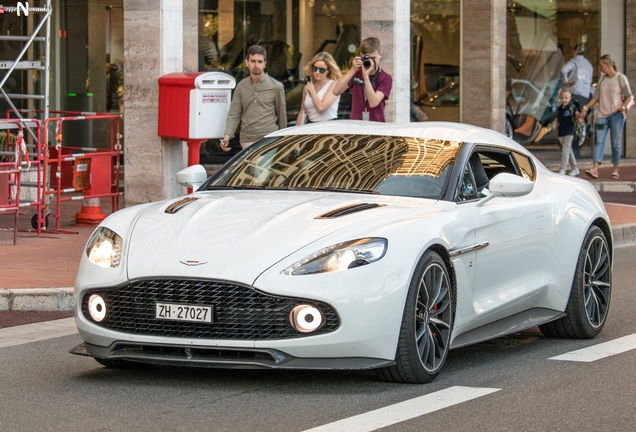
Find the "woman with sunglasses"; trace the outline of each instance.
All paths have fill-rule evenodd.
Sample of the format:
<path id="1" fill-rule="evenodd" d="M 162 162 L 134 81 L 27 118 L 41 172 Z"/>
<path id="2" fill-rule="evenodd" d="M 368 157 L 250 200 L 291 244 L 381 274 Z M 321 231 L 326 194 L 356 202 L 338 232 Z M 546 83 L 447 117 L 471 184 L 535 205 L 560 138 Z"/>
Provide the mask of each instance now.
<path id="1" fill-rule="evenodd" d="M 300 125 L 306 122 L 315 122 L 336 119 L 340 97 L 333 94 L 333 88 L 336 82 L 341 76 L 341 72 L 331 54 L 324 52 L 319 52 L 305 67 L 305 73 L 309 78 L 309 82 L 304 86 L 301 105 L 297 119 L 296 124 Z"/>

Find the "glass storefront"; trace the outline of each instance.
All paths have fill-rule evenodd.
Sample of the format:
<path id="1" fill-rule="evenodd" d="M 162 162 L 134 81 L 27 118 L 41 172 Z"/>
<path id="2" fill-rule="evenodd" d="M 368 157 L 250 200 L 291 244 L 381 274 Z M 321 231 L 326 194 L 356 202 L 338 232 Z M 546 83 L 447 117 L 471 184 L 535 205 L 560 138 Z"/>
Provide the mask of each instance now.
<path id="1" fill-rule="evenodd" d="M 0 111 L 3 116 L 39 119 L 43 123 L 48 118 L 87 112 L 118 113 L 122 110 L 124 55 L 123 44 L 123 0 L 92 0 L 88 1 L 66 0 L 35 0 L 28 2 L 19 2 L 30 12 L 4 9 L 0 19 L 0 79 L 3 83 L 2 89 L 6 95 L 0 93 Z M 63 132 L 65 146 L 107 148 L 110 144 L 110 119 L 65 122 Z M 27 145 L 35 146 L 36 133 L 26 133 Z M 50 28 L 49 37 L 45 39 L 47 24 Z M 49 129 L 49 144 L 54 136 Z"/>
<path id="2" fill-rule="evenodd" d="M 412 92 L 411 99 L 413 103 L 411 120 L 452 121 L 459 121 L 459 103 L 460 91 L 459 87 L 460 65 L 460 0 L 443 1 L 411 0 L 411 86 Z"/>
<path id="3" fill-rule="evenodd" d="M 600 38 L 599 26 L 600 22 L 599 1 L 585 0 L 573 2 L 563 2 L 544 0 L 518 0 L 509 2 L 507 16 L 507 63 L 508 89 L 507 107 L 509 120 L 516 140 L 522 144 L 534 142 L 541 128 L 553 120 L 558 106 L 558 92 L 565 82 L 560 70 L 573 56 L 572 48 L 579 43 L 585 50 L 585 56 L 595 68 L 595 82 L 598 78 L 597 63 Z M 542 139 L 548 142 L 556 140 L 556 131 Z"/>
<path id="4" fill-rule="evenodd" d="M 598 78 L 596 60 L 599 56 L 600 36 L 600 0 L 559 1 L 553 0 L 518 0 L 508 2 L 506 27 L 507 57 L 506 67 L 507 113 L 507 132 L 521 143 L 533 143 L 540 129 L 554 118 L 557 105 L 557 93 L 564 80 L 560 70 L 572 55 L 571 47 L 581 43 L 585 48 L 585 56 L 595 67 L 595 82 Z M 411 0 L 411 75 L 412 101 L 416 107 L 422 110 L 428 120 L 460 121 L 460 1 Z M 556 140 L 556 136 L 546 136 L 546 140 Z"/>
<path id="5" fill-rule="evenodd" d="M 343 71 L 347 70 L 353 58 L 359 52 L 360 34 L 360 0 L 254 0 L 250 1 L 218 0 L 199 0 L 199 70 L 221 70 L 235 77 L 237 82 L 247 76 L 244 62 L 246 49 L 253 44 L 262 45 L 267 51 L 267 73 L 285 85 L 288 124 L 293 125 L 297 117 L 305 81 L 304 66 L 320 51 L 329 52 Z M 217 143 L 210 141 L 203 147 L 202 160 L 211 163 L 221 162 L 227 159 L 227 154 L 219 151 Z M 339 107 L 339 117 L 348 118 L 350 107 L 349 97 L 343 94 Z"/>
<path id="6" fill-rule="evenodd" d="M 198 0 L 199 70 L 223 70 L 239 80 L 245 76 L 244 53 L 248 46 L 259 43 L 268 49 L 268 72 L 286 86 L 289 124 L 295 122 L 305 78 L 302 67 L 319 51 L 329 51 L 344 72 L 358 52 L 361 32 L 360 11 L 364 0 Z M 553 117 L 556 106 L 556 93 L 562 83 L 561 68 L 571 55 L 571 48 L 576 44 L 585 45 L 585 57 L 592 62 L 598 80 L 597 60 L 600 55 L 601 0 L 508 0 L 507 7 L 507 44 L 507 122 L 512 135 L 521 143 L 533 143 L 539 128 Z M 68 94 L 90 94 L 93 100 L 91 110 L 118 112 L 123 94 L 123 31 L 124 13 L 123 0 L 92 0 L 84 3 L 71 0 L 53 0 L 51 54 L 51 109 L 68 109 Z M 461 24 L 461 0 L 411 0 L 411 81 L 412 121 L 431 120 L 460 121 Z M 37 71 L 15 71 L 3 86 L 11 93 L 38 93 L 42 74 Z M 29 20 L 15 16 L 4 16 L 0 25 L 3 35 L 29 34 Z M 0 45 L 0 56 L 6 60 L 14 59 L 21 46 L 18 42 L 8 41 Z M 342 97 L 338 116 L 349 117 L 347 95 Z M 19 106 L 27 102 L 17 100 Z"/>
<path id="7" fill-rule="evenodd" d="M 304 66 L 317 52 L 326 51 L 332 54 L 340 67 L 346 70 L 357 50 L 360 40 L 360 0 L 266 0 L 244 1 L 222 0 L 199 0 L 199 70 L 222 70 L 239 80 L 247 76 L 244 63 L 246 48 L 257 43 L 267 50 L 267 73 L 285 85 L 290 123 L 295 120 L 300 103 L 300 97 L 305 78 L 303 70 Z"/>

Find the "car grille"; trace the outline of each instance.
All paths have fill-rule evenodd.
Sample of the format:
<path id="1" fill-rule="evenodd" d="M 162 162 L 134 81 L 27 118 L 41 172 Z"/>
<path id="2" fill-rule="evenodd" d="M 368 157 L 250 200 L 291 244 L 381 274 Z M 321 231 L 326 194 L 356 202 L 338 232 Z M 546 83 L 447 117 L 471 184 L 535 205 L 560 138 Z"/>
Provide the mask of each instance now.
<path id="1" fill-rule="evenodd" d="M 251 287 L 221 281 L 168 279 L 137 280 L 122 287 L 85 291 L 82 300 L 82 313 L 85 318 L 97 325 L 112 330 L 131 334 L 187 338 L 232 339 L 278 339 L 303 337 L 332 332 L 339 327 L 339 319 L 332 307 L 321 302 L 266 294 Z M 214 323 L 205 323 L 161 320 L 155 318 L 155 302 L 214 306 Z M 293 308 L 300 304 L 308 304 L 316 307 L 322 311 L 325 317 L 325 322 L 319 329 L 310 333 L 301 333 L 291 326 L 289 316 Z M 92 294 L 98 294 L 104 298 L 107 308 L 106 318 L 98 323 L 91 318 L 88 309 L 88 300 Z"/>

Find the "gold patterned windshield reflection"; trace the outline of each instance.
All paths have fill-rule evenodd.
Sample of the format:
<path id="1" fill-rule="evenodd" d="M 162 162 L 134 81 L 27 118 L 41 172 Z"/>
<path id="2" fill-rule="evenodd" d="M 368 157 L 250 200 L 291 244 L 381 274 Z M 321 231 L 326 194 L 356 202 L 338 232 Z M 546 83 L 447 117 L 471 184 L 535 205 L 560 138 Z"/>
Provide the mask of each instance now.
<path id="1" fill-rule="evenodd" d="M 399 137 L 348 135 L 296 135 L 276 138 L 272 141 L 253 146 L 231 165 L 226 167 L 219 181 L 228 186 L 243 187 L 306 189 L 329 189 L 383 193 L 391 195 L 424 196 L 435 196 L 441 189 L 449 168 L 454 160 L 460 143 L 446 140 L 436 140 Z M 406 193 L 399 192 L 406 188 Z"/>

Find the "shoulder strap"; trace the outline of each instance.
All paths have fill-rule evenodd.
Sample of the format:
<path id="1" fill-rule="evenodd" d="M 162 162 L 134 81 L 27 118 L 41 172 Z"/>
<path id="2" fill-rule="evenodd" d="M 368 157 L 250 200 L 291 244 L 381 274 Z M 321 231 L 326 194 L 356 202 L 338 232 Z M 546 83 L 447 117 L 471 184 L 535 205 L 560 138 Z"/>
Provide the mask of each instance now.
<path id="1" fill-rule="evenodd" d="M 626 99 L 629 95 L 626 90 L 629 88 L 629 83 L 626 76 L 622 73 L 618 73 L 619 79 L 619 84 L 621 92 L 623 99 Z"/>

